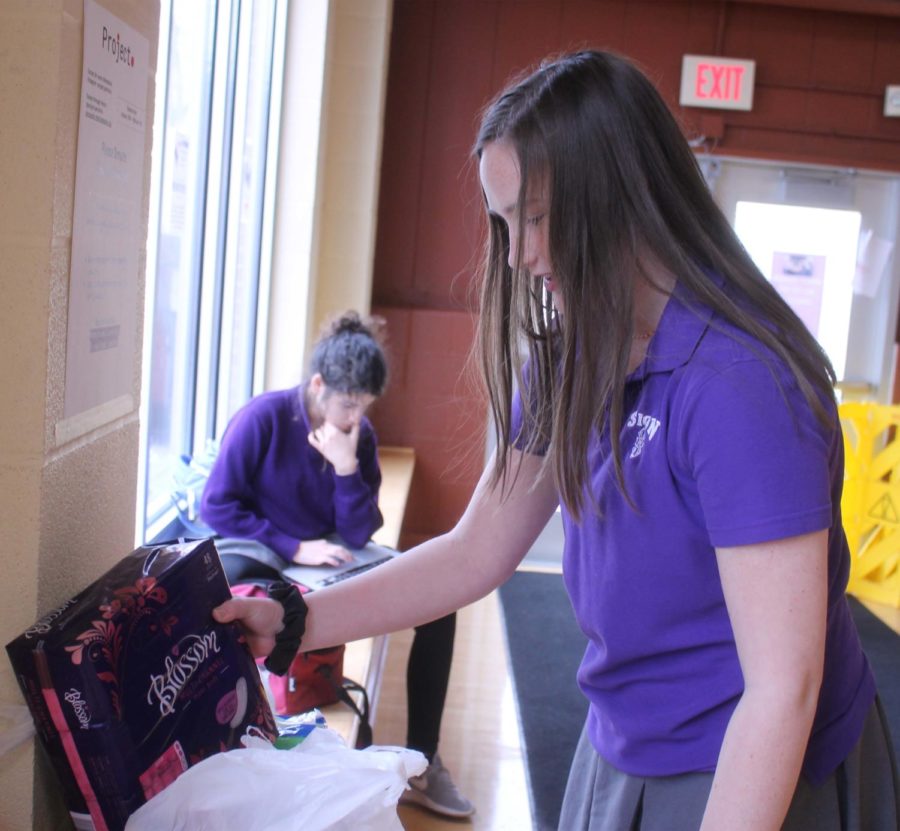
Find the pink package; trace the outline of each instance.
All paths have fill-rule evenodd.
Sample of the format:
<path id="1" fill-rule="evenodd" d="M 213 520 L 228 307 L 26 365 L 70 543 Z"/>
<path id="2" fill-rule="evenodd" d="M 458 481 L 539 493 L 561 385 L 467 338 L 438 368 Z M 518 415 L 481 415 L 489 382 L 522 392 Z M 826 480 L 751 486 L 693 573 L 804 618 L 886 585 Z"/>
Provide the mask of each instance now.
<path id="1" fill-rule="evenodd" d="M 210 611 L 231 595 L 212 539 L 138 548 L 83 591 L 41 619 L 6 647 L 41 740 L 61 781 L 66 803 L 77 829 L 122 830 L 130 814 L 195 763 L 215 753 L 240 746 L 241 737 L 250 732 L 274 740 L 278 734 L 255 663 L 236 625 L 217 624 Z"/>

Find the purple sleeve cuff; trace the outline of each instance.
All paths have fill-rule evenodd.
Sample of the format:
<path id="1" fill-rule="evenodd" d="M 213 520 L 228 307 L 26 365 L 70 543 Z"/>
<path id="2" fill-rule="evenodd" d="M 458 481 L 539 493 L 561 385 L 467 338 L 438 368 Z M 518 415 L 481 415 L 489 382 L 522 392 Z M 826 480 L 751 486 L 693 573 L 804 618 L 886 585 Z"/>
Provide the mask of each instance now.
<path id="1" fill-rule="evenodd" d="M 280 533 L 273 530 L 267 539 L 260 541 L 269 546 L 275 553 L 287 563 L 293 563 L 293 558 L 301 541 L 292 537 Z"/>

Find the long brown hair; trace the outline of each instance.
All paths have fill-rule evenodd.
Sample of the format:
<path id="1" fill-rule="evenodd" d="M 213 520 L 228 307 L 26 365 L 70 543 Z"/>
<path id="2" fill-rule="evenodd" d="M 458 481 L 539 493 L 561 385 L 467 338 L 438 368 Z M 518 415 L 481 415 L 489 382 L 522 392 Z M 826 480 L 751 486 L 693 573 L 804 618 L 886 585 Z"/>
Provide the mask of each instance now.
<path id="1" fill-rule="evenodd" d="M 474 150 L 477 159 L 489 142 L 505 140 L 517 153 L 520 174 L 519 223 L 524 221 L 525 188 L 536 173 L 549 176 L 549 255 L 565 314 L 558 326 L 537 279 L 521 267 L 521 251 L 513 252 L 516 268 L 508 265 L 509 237 L 504 221 L 489 214 L 483 273 L 478 349 L 499 445 L 492 483 L 502 481 L 511 442 L 523 437 L 511 436 L 511 399 L 524 362 L 519 351 L 524 337 L 529 361 L 528 382 L 522 385 L 523 406 L 530 419 L 524 450 L 546 449 L 545 464 L 552 469 L 563 501 L 577 519 L 584 507 L 584 486 L 588 479 L 587 452 L 592 433 L 609 427 L 617 479 L 624 492 L 619 437 L 623 420 L 623 395 L 634 328 L 633 285 L 638 275 L 650 279 L 641 264 L 651 257 L 676 278 L 699 303 L 709 307 L 782 359 L 818 418 L 825 422 L 830 417 L 823 402 L 833 398 L 834 371 L 819 344 L 754 264 L 711 196 L 687 141 L 653 84 L 628 60 L 610 53 L 583 50 L 545 63 L 504 90 L 485 110 Z"/>

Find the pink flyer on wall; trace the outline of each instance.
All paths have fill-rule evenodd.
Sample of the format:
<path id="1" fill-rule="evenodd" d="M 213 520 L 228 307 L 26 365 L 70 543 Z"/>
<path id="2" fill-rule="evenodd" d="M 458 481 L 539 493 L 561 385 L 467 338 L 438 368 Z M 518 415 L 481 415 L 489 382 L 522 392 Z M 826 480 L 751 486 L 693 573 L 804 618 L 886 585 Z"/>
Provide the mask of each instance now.
<path id="1" fill-rule="evenodd" d="M 773 255 L 771 281 L 781 295 L 805 324 L 813 336 L 817 336 L 822 305 L 826 257 L 822 255 L 814 255 L 776 251 Z"/>

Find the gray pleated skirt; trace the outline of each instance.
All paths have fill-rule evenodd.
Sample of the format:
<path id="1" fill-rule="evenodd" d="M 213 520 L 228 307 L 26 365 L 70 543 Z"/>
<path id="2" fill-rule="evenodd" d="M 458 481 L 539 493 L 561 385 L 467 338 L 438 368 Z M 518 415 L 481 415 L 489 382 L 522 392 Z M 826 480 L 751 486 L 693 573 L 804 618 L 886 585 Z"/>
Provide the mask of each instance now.
<path id="1" fill-rule="evenodd" d="M 617 770 L 598 756 L 583 729 L 573 762 L 561 812 L 559 831 L 696 831 L 700 826 L 712 782 L 713 773 L 694 773 L 668 777 L 635 777 Z M 816 788 L 801 776 L 782 831 L 898 831 L 900 827 L 900 787 L 894 754 L 880 702 L 876 701 L 867 718 L 859 741 L 848 757 L 824 784 Z"/>

